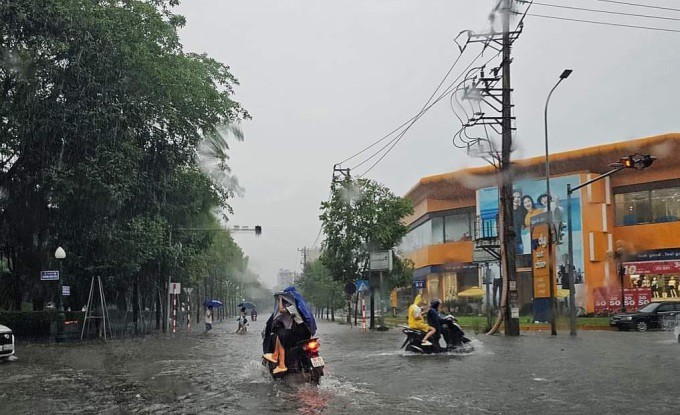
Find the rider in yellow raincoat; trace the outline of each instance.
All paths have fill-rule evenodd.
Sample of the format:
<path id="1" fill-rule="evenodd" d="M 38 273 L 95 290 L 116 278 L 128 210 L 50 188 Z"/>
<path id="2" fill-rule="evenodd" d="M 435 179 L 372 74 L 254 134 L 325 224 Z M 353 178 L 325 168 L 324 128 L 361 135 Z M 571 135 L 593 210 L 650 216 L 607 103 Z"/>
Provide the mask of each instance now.
<path id="1" fill-rule="evenodd" d="M 423 316 L 423 311 L 422 307 L 426 304 L 421 294 L 418 294 L 414 300 L 413 304 L 409 305 L 408 316 L 408 322 L 409 328 L 426 332 L 421 344 L 427 346 L 433 344 L 427 340 L 435 334 L 436 330 L 425 322 Z"/>

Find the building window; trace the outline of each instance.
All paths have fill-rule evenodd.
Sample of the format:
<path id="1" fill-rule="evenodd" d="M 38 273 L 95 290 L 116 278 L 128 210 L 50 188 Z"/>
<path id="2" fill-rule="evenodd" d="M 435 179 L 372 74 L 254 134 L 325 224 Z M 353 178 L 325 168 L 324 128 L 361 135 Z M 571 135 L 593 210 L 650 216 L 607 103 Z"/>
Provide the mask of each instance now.
<path id="1" fill-rule="evenodd" d="M 431 244 L 439 244 L 444 242 L 444 217 L 436 217 L 431 219 L 432 225 L 432 239 Z"/>
<path id="2" fill-rule="evenodd" d="M 680 221 L 680 187 L 674 187 L 672 188 L 665 188 L 615 194 L 616 226 L 625 226 L 652 223 L 659 223 Z"/>
<path id="3" fill-rule="evenodd" d="M 472 215 L 469 213 L 449 215 L 444 217 L 444 242 L 452 242 L 470 239 L 471 231 L 471 221 Z"/>
<path id="4" fill-rule="evenodd" d="M 471 239 L 472 224 L 474 217 L 474 213 L 466 212 L 432 217 L 409 231 L 400 244 L 400 252 L 409 253 L 425 247 L 429 245 L 440 244 L 446 242 L 454 242 L 467 240 Z"/>

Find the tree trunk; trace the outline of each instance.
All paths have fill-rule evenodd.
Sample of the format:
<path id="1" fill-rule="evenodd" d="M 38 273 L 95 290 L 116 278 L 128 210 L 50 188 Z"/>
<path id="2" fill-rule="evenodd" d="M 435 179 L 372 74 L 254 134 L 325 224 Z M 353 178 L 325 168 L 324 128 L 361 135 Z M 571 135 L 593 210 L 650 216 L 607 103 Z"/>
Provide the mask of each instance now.
<path id="1" fill-rule="evenodd" d="M 161 295 L 160 290 L 161 289 L 157 290 L 157 295 L 155 295 L 156 299 L 156 330 L 160 330 L 161 316 Z"/>
<path id="2" fill-rule="evenodd" d="M 132 302 L 133 316 L 134 334 L 137 335 L 139 334 L 138 328 L 139 306 L 139 289 L 138 276 L 135 276 L 135 280 L 133 284 L 133 291 Z"/>
<path id="3" fill-rule="evenodd" d="M 334 307 L 331 307 L 331 321 L 335 322 L 333 321 L 335 321 L 334 314 Z"/>

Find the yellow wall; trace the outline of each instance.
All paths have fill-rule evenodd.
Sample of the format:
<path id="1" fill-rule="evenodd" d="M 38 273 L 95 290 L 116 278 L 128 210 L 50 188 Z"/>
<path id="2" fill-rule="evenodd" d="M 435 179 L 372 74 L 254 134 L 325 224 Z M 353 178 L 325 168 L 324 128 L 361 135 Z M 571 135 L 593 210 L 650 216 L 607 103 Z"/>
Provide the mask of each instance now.
<path id="1" fill-rule="evenodd" d="M 428 213 L 443 211 L 468 207 L 473 208 L 475 207 L 476 202 L 474 198 L 463 200 L 446 200 L 428 199 L 430 198 L 424 200 L 420 203 L 414 206 L 414 214 L 403 218 L 403 223 L 409 225 Z"/>
<path id="2" fill-rule="evenodd" d="M 473 241 L 459 241 L 427 246 L 415 251 L 407 255 L 408 258 L 415 262 L 415 269 L 431 265 L 440 265 L 451 262 L 458 263 L 465 263 L 473 261 L 473 250 L 474 248 Z"/>

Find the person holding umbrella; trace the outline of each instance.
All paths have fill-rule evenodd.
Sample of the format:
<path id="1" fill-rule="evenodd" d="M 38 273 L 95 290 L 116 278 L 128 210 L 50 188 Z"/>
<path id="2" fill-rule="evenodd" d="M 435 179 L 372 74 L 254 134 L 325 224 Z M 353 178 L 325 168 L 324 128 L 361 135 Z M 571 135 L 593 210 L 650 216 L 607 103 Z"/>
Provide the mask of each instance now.
<path id="1" fill-rule="evenodd" d="M 213 308 L 212 305 L 209 305 L 206 310 L 205 315 L 204 322 L 205 320 L 206 333 L 212 329 L 213 317 L 213 311 L 212 313 Z"/>

